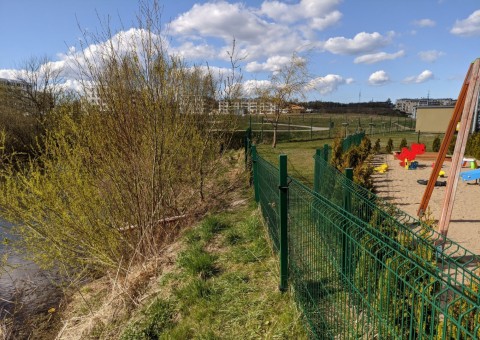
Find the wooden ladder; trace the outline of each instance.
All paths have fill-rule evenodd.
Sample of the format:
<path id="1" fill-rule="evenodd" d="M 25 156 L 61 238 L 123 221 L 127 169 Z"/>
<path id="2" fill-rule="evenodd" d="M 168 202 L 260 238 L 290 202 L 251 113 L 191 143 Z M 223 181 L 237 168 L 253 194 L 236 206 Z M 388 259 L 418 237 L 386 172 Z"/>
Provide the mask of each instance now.
<path id="1" fill-rule="evenodd" d="M 446 191 L 438 227 L 438 231 L 446 237 L 447 234 L 453 207 L 459 175 L 461 168 L 468 136 L 478 103 L 480 83 L 480 58 L 477 58 L 470 66 L 466 76 L 454 109 L 454 111 L 439 151 L 425 191 L 417 213 L 419 217 L 423 216 L 426 210 L 437 179 L 445 158 L 451 141 L 456 129 L 458 123 L 460 122 L 460 129 L 458 133 L 451 164 L 451 169 L 447 183 Z"/>

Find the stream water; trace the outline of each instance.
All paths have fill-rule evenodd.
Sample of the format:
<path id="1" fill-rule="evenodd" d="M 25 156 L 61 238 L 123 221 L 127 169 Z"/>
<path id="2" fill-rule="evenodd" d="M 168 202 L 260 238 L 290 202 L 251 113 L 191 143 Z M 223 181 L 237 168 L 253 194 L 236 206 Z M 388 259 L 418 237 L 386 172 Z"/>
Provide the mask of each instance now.
<path id="1" fill-rule="evenodd" d="M 13 316 L 15 323 L 21 323 L 23 319 L 27 318 L 33 314 L 42 313 L 47 313 L 48 309 L 57 305 L 61 294 L 55 283 L 55 274 L 42 270 L 35 264 L 12 250 L 9 244 L 13 237 L 10 233 L 11 225 L 0 218 L 0 259 L 3 259 L 6 255 L 6 263 L 0 260 L 0 319 Z M 10 240 L 6 244 L 4 240 Z"/>

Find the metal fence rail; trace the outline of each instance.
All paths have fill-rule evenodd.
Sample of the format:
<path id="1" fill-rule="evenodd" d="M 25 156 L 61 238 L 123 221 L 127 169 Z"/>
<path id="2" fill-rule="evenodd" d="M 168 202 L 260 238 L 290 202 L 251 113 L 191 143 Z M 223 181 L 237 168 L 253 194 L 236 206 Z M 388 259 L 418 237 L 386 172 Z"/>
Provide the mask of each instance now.
<path id="1" fill-rule="evenodd" d="M 320 177 L 315 180 L 323 184 L 318 191 L 321 195 L 328 198 L 337 205 L 341 205 L 341 190 L 348 190 L 352 197 L 352 213 L 363 221 L 373 225 L 379 225 L 384 233 L 395 239 L 407 250 L 418 249 L 418 254 L 414 253 L 420 262 L 424 260 L 430 252 L 435 252 L 437 264 L 435 271 L 448 283 L 460 287 L 472 296 L 478 294 L 470 285 L 464 286 L 465 281 L 476 287 L 480 285 L 479 271 L 480 267 L 480 257 L 453 241 L 445 237 L 431 228 L 421 221 L 413 217 L 364 188 L 349 180 L 341 173 L 325 161 L 325 156 L 322 149 L 314 156 L 315 162 L 315 176 Z M 388 228 L 383 227 L 388 224 Z M 480 302 L 480 298 L 475 302 Z"/>
<path id="2" fill-rule="evenodd" d="M 288 177 L 288 266 L 289 280 L 298 304 L 303 311 L 313 337 L 320 339 L 475 339 L 480 337 L 479 278 L 476 273 L 478 257 L 450 240 L 442 238 L 426 225 L 381 200 L 370 192 L 355 184 L 324 161 L 326 155 L 318 151 L 315 160 L 319 177 L 319 192 L 314 192 L 293 178 Z M 254 153 L 254 181 L 259 193 L 257 197 L 276 251 L 282 242 L 279 226 L 280 170 Z M 440 240 L 445 247 L 444 251 L 437 247 Z"/>
<path id="3" fill-rule="evenodd" d="M 404 117 L 390 117 L 378 115 L 369 116 L 363 115 L 331 114 L 308 114 L 284 115 L 282 114 L 279 119 L 277 135 L 278 142 L 290 141 L 331 139 L 338 135 L 349 135 L 363 130 L 367 135 L 375 135 L 410 132 L 415 131 L 415 119 Z M 264 143 L 271 140 L 273 136 L 273 115 L 253 114 L 238 117 L 241 128 L 250 127 L 255 139 Z"/>

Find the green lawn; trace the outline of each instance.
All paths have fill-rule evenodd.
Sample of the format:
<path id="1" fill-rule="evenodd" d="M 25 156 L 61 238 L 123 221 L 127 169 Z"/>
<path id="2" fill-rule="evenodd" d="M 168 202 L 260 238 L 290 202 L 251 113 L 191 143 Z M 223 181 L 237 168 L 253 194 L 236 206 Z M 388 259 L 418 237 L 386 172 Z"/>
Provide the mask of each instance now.
<path id="1" fill-rule="evenodd" d="M 305 183 L 309 185 L 313 185 L 313 176 L 314 166 L 313 157 L 317 148 L 323 148 L 323 144 L 333 144 L 333 138 L 327 139 L 308 141 L 288 142 L 280 141 L 275 149 L 268 143 L 262 143 L 257 138 L 257 149 L 260 155 L 269 161 L 274 164 L 278 164 L 278 155 L 286 153 L 288 161 L 288 171 L 290 175 L 300 179 Z M 381 151 L 385 153 L 385 147 L 389 138 L 393 139 L 394 150 L 399 150 L 399 146 L 402 139 L 405 138 L 409 147 L 413 143 L 425 143 L 427 151 L 432 151 L 433 140 L 439 134 L 433 134 L 409 132 L 393 132 L 395 133 L 376 134 L 368 136 L 371 140 L 373 145 L 378 138 L 380 141 Z M 441 139 L 444 136 L 440 135 Z"/>
<path id="2" fill-rule="evenodd" d="M 248 204 L 220 214 L 209 216 L 196 226 L 186 232 L 183 237 L 183 249 L 176 262 L 176 270 L 161 276 L 158 289 L 160 293 L 141 310 L 125 330 L 121 338 L 125 340 L 154 339 L 308 339 L 301 312 L 297 308 L 291 292 L 282 294 L 278 289 L 279 278 L 278 263 L 278 255 L 273 252 L 264 226 L 254 203 L 251 198 L 253 194 L 250 190 L 244 193 L 249 196 Z"/>
<path id="3" fill-rule="evenodd" d="M 331 139 L 338 135 L 352 134 L 358 131 L 365 131 L 369 134 L 374 135 L 381 135 L 406 131 L 412 131 L 415 126 L 415 121 L 410 118 L 402 116 L 391 116 L 356 114 L 298 114 L 294 115 L 281 115 L 278 128 L 278 141 L 295 141 L 316 140 Z M 256 140 L 260 142 L 271 142 L 273 134 L 272 115 L 246 115 L 244 116 L 236 116 L 238 123 L 238 129 L 242 130 L 251 126 L 253 131 L 253 135 Z"/>

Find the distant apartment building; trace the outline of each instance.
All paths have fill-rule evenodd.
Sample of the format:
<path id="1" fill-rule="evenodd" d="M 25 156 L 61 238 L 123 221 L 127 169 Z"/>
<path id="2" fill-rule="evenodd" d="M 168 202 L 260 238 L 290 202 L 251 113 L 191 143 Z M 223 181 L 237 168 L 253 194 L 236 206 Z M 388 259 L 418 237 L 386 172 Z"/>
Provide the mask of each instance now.
<path id="1" fill-rule="evenodd" d="M 12 89 L 18 89 L 24 91 L 26 91 L 32 88 L 31 84 L 28 83 L 24 81 L 14 80 L 10 79 L 0 78 L 0 87 L 2 87 Z"/>
<path id="2" fill-rule="evenodd" d="M 27 98 L 27 93 L 31 92 L 32 86 L 28 82 L 22 81 L 0 78 L 0 109 L 14 111 L 26 114 L 28 113 L 32 105 Z"/>
<path id="3" fill-rule="evenodd" d="M 179 112 L 183 114 L 203 114 L 211 111 L 212 105 L 209 99 L 199 95 L 188 95 L 177 93 L 173 97 L 172 104 L 176 103 Z M 102 112 L 108 111 L 109 107 L 113 107 L 116 105 L 111 105 L 119 94 L 118 94 L 116 89 L 102 88 L 98 86 L 90 86 L 84 88 L 84 100 L 90 105 L 95 106 Z M 127 91 L 123 89 L 122 92 L 122 99 L 126 105 L 127 101 L 134 106 L 141 104 L 145 97 L 141 89 L 134 89 Z M 157 97 L 156 100 L 161 102 L 162 98 Z"/>
<path id="4" fill-rule="evenodd" d="M 433 106 L 454 106 L 456 102 L 456 99 L 446 98 L 435 99 L 431 98 L 416 98 L 412 99 L 408 98 L 397 99 L 395 106 L 395 109 L 408 114 L 412 116 L 412 117 L 416 117 L 416 107 Z"/>
<path id="5" fill-rule="evenodd" d="M 85 105 L 85 102 L 92 106 L 96 106 L 102 112 L 107 110 L 107 102 L 102 96 L 100 93 L 101 92 L 100 87 L 93 85 L 89 85 L 91 86 L 85 86 L 83 89 L 83 102 Z"/>
<path id="6" fill-rule="evenodd" d="M 275 113 L 277 109 L 277 105 L 270 102 L 251 99 L 241 99 L 239 100 L 235 100 L 229 101 L 225 100 L 223 101 L 219 101 L 218 107 L 219 113 L 228 114 L 271 114 Z"/>

